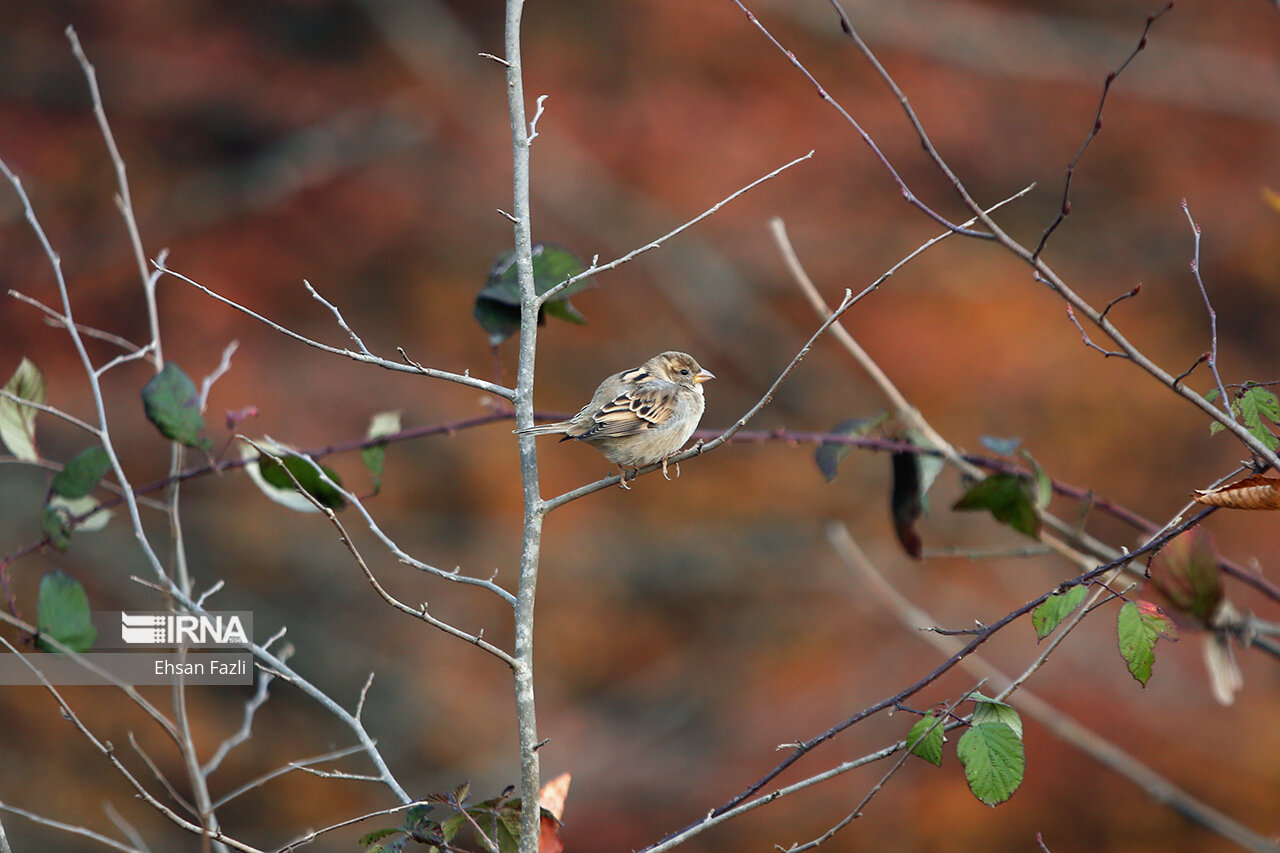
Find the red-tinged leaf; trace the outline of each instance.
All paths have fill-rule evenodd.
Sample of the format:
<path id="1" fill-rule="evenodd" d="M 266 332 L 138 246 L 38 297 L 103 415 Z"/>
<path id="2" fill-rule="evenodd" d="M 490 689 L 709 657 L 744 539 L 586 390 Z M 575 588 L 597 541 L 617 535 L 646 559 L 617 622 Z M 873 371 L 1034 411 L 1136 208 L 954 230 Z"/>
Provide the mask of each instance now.
<path id="1" fill-rule="evenodd" d="M 1150 563 L 1149 572 L 1153 585 L 1168 599 L 1174 609 L 1193 618 L 1204 627 L 1210 627 L 1223 596 L 1223 583 L 1216 550 L 1211 537 L 1203 528 L 1197 527 L 1180 535 L 1167 544 Z"/>
<path id="2" fill-rule="evenodd" d="M 572 774 L 565 772 L 544 785 L 540 793 L 541 819 L 541 831 L 539 845 L 539 853 L 562 853 L 564 846 L 560 836 L 560 828 Z"/>
<path id="3" fill-rule="evenodd" d="M 538 853 L 562 853 L 564 845 L 560 835 L 560 828 L 561 824 L 543 812 L 541 819 L 541 826 Z"/>
<path id="4" fill-rule="evenodd" d="M 1167 615 L 1155 604 L 1145 601 L 1125 602 L 1120 610 L 1117 623 L 1117 632 L 1120 651 L 1132 676 L 1144 687 L 1151 676 L 1154 662 L 1154 648 L 1159 638 L 1176 639 L 1177 635 L 1176 629 Z"/>
<path id="5" fill-rule="evenodd" d="M 1198 490 L 1193 493 L 1193 499 L 1197 502 L 1208 505 L 1228 508 L 1254 510 L 1280 510 L 1280 479 L 1270 478 L 1259 475 L 1255 475 L 1219 488 L 1208 490 Z"/>

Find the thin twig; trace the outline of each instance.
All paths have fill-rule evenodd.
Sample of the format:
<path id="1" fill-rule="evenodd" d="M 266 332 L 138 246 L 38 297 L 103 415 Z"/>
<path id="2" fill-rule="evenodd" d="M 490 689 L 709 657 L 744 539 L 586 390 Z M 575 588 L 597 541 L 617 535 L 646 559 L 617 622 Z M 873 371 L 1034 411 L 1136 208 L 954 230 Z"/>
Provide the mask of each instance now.
<path id="1" fill-rule="evenodd" d="M 1235 417 L 1218 369 L 1218 346 L 1217 315 L 1208 294 L 1201 274 L 1200 261 L 1201 229 L 1190 213 L 1187 199 L 1182 199 L 1181 207 L 1191 227 L 1194 239 L 1194 254 L 1190 265 L 1196 282 L 1205 304 L 1210 319 L 1211 345 L 1207 360 L 1218 390 L 1220 403 L 1224 412 L 1231 417 Z"/>
<path id="2" fill-rule="evenodd" d="M 24 398 L 6 389 L 0 388 L 0 398 L 7 399 L 21 406 L 32 408 L 63 420 L 97 437 L 101 434 L 100 429 L 54 407 Z"/>
<path id="3" fill-rule="evenodd" d="M 943 676 L 996 634 L 1038 607 L 1051 596 L 1065 591 L 1076 585 L 1088 584 L 1142 556 L 1160 549 L 1168 540 L 1199 522 L 1198 516 L 1171 527 L 1166 535 L 1151 539 L 1133 551 L 1062 583 L 987 625 L 986 630 L 961 647 L 943 663 L 913 684 L 892 695 L 864 708 L 809 739 L 797 742 L 788 756 L 737 795 L 709 812 L 708 817 L 670 835 L 640 853 L 654 853 L 672 846 L 670 842 L 706 828 L 712 818 L 733 813 L 757 795 L 759 791 L 810 752 L 859 722 L 888 709 L 896 707 Z"/>
<path id="4" fill-rule="evenodd" d="M 486 641 L 479 635 L 473 635 L 431 615 L 425 603 L 416 608 L 402 602 L 390 594 L 377 579 L 332 509 L 321 502 L 301 485 L 292 472 L 283 463 L 280 457 L 263 445 L 248 441 L 259 453 L 276 461 L 287 475 L 295 488 L 320 512 L 324 514 L 339 533 L 341 543 L 346 547 L 379 597 L 396 609 L 422 621 L 450 635 L 463 640 L 488 652 L 513 668 L 518 664 L 510 654 Z M 300 457 L 309 464 L 320 479 L 354 505 L 360 505 L 358 498 L 333 481 L 312 458 Z"/>
<path id="5" fill-rule="evenodd" d="M 838 0 L 828 0 L 840 16 L 843 28 L 897 98 L 902 109 L 927 154 L 941 173 L 948 179 L 964 203 L 986 228 L 1000 245 L 1031 266 L 1034 276 L 1065 300 L 1074 311 L 1085 316 L 1102 330 L 1128 359 L 1222 425 L 1255 454 L 1273 468 L 1280 469 L 1280 457 L 1240 424 L 1223 413 L 1197 393 L 1176 382 L 1174 377 L 1157 365 L 1130 342 L 1117 328 L 1077 294 L 1038 256 L 1008 235 L 983 209 L 937 150 L 898 84 L 854 29 Z"/>
<path id="6" fill-rule="evenodd" d="M 211 756 L 201 765 L 201 773 L 207 777 L 214 772 L 229 753 L 236 747 L 249 740 L 252 734 L 252 727 L 256 713 L 265 704 L 269 697 L 269 687 L 275 676 L 271 672 L 259 670 L 257 674 L 257 686 L 253 695 L 244 704 L 241 724 L 237 731 L 222 740 Z M 282 657 L 287 658 L 288 654 L 282 653 Z M 203 598 L 198 602 L 203 606 Z M 218 808 L 218 802 L 213 807 Z"/>
<path id="7" fill-rule="evenodd" d="M 1113 357 L 1128 358 L 1127 354 L 1123 352 L 1109 350 L 1095 343 L 1088 334 L 1079 321 L 1071 305 L 1066 305 L 1066 312 L 1067 317 L 1080 333 L 1083 343 L 1088 347 L 1095 350 L 1100 353 L 1106 358 Z"/>
<path id="8" fill-rule="evenodd" d="M 1031 257 L 1039 257 L 1049 238 L 1069 214 L 1071 209 L 1070 196 L 1071 185 L 1075 170 L 1086 151 L 1103 126 L 1102 116 L 1112 85 L 1118 77 L 1147 45 L 1147 37 L 1155 20 L 1171 9 L 1175 3 L 1169 1 L 1164 7 L 1149 16 L 1138 43 L 1118 67 L 1109 72 L 1106 76 L 1092 127 L 1089 133 L 1076 154 L 1066 168 L 1066 174 L 1059 212 L 1054 220 L 1045 230 Z"/>
<path id="9" fill-rule="evenodd" d="M 835 100 L 796 56 L 794 52 L 784 47 L 781 43 L 740 0 L 732 0 L 751 22 L 816 89 L 821 99 L 838 112 L 845 121 L 849 123 L 897 185 L 903 198 L 939 224 L 951 231 L 967 236 L 982 239 L 990 239 L 990 235 L 955 225 L 918 198 L 869 134 L 861 125 L 839 102 Z M 846 32 L 853 36 L 853 31 L 846 18 L 843 23 Z"/>
<path id="10" fill-rule="evenodd" d="M 208 396 L 214 384 L 230 370 L 232 357 L 238 348 L 239 344 L 237 340 L 233 340 L 225 346 L 219 364 L 214 370 L 203 378 L 201 385 L 199 397 L 199 404 L 201 412 L 205 411 L 207 407 Z"/>
<path id="11" fill-rule="evenodd" d="M 289 762 L 286 766 L 280 767 L 241 785 L 224 795 L 214 803 L 214 808 L 220 808 L 234 799 L 276 778 L 294 771 L 303 769 L 310 765 L 324 761 L 330 761 L 364 751 L 362 747 L 357 745 L 302 759 Z"/>
<path id="12" fill-rule="evenodd" d="M 981 681 L 976 686 L 962 694 L 950 703 L 931 725 L 908 743 L 890 769 L 876 782 L 847 816 L 819 836 L 804 844 L 794 844 L 785 848 L 775 845 L 782 853 L 799 853 L 816 848 L 830 839 L 851 822 L 861 816 L 862 812 L 872 799 L 902 767 L 911 756 L 913 749 L 940 726 L 944 727 L 949 717 L 953 716 L 955 708 L 983 686 Z"/>
<path id="13" fill-rule="evenodd" d="M 193 805 L 180 795 L 150 756 L 137 741 L 131 730 L 128 734 L 129 743 L 148 769 L 169 795 L 172 800 L 178 804 L 190 814 L 199 817 L 199 810 Z"/>
<path id="14" fill-rule="evenodd" d="M 544 105 L 549 96 L 544 94 L 537 97 L 535 107 L 535 113 L 529 124 L 529 132 L 527 140 L 530 145 L 539 134 L 537 130 L 537 125 L 543 114 L 544 110 Z"/>
<path id="15" fill-rule="evenodd" d="M 5 802 L 0 802 L 0 810 L 23 817 L 37 824 L 91 840 L 98 844 L 123 853 L 147 853 L 144 849 L 126 844 L 96 832 L 85 827 L 60 821 L 43 816 Z M 4 853 L 11 853 L 6 839 L 0 849 Z M 3 838 L 3 830 L 0 830 L 0 838 Z"/>
<path id="16" fill-rule="evenodd" d="M 817 330 L 782 371 L 762 397 L 736 421 L 720 434 L 705 443 L 701 443 L 667 460 L 667 464 L 678 463 L 712 450 L 730 440 L 771 401 L 777 390 L 795 369 L 820 337 L 850 308 L 871 291 L 867 288 L 856 296 L 847 290 L 841 303 L 820 325 Z M 545 512 L 550 512 L 565 504 L 620 482 L 622 476 L 615 474 L 592 483 L 569 491 L 542 503 Z M 664 469 L 663 464 L 659 463 L 639 469 L 637 476 Z"/>
<path id="17" fill-rule="evenodd" d="M 129 840 L 134 846 L 146 853 L 150 853 L 150 849 L 138 830 L 126 819 L 118 811 L 110 801 L 104 801 L 103 809 L 109 819 Z"/>
<path id="18" fill-rule="evenodd" d="M 285 651 L 278 655 L 268 650 L 267 646 L 277 638 L 278 634 L 265 644 L 249 643 L 244 647 L 259 660 L 259 665 L 272 671 L 280 678 L 295 686 L 309 698 L 334 716 L 354 734 L 365 753 L 374 764 L 384 785 L 403 803 L 414 802 L 395 777 L 363 723 L 327 694 L 297 672 L 287 664 L 286 659 L 291 652 Z M 190 612 L 198 615 L 208 613 L 181 590 L 169 589 L 178 604 Z M 131 575 L 131 581 L 154 587 L 152 583 Z M 5 616 L 0 612 L 0 620 Z"/>
<path id="19" fill-rule="evenodd" d="M 38 309 L 46 315 L 46 323 L 56 328 L 66 328 L 66 320 L 57 311 L 41 302 L 15 289 L 9 289 L 8 295 Z M 78 329 L 83 335 L 108 342 L 128 352 L 135 352 L 142 348 L 127 339 L 115 334 L 82 324 L 77 324 Z"/>
<path id="20" fill-rule="evenodd" d="M 600 265 L 595 258 L 587 269 L 550 288 L 538 297 L 540 305 L 552 299 L 565 289 L 586 278 L 615 268 L 630 261 L 641 254 L 657 248 L 670 239 L 712 215 L 729 203 L 758 186 L 776 177 L 785 171 L 813 157 L 815 152 L 812 150 L 801 156 L 741 187 L 698 215 L 660 237 L 609 262 Z"/>
<path id="21" fill-rule="evenodd" d="M 429 804 L 424 800 L 404 802 L 397 806 L 368 813 L 353 817 L 317 830 L 312 830 L 276 849 L 270 853 L 288 853 L 298 848 L 309 844 L 322 835 L 362 822 L 371 818 L 393 814 L 412 808 Z"/>
<path id="22" fill-rule="evenodd" d="M 176 826 L 189 832 L 227 845 L 245 853 L 264 853 L 258 849 L 225 835 L 221 830 L 188 821 L 155 798 L 119 760 L 110 744 L 104 743 L 92 733 L 58 691 L 37 667 L 28 660 L 28 656 L 21 653 L 4 637 L 0 635 L 0 642 L 30 670 L 48 693 L 55 699 L 65 718 L 71 722 L 84 738 L 90 742 L 128 783 L 141 799 Z"/>
<path id="23" fill-rule="evenodd" d="M 918 409 L 911 404 L 877 363 L 857 342 L 842 324 L 837 323 L 833 328 L 833 333 L 838 341 L 868 375 L 889 401 L 899 419 L 908 429 L 916 432 L 928 443 L 939 449 L 943 456 L 967 476 L 980 480 L 985 474 L 969 463 L 928 421 Z M 1080 531 L 1071 531 L 1069 527 L 1048 513 L 1042 513 L 1043 521 L 1057 536 L 1042 530 L 1040 540 L 1083 570 L 1093 562 L 1061 537 L 1070 535 L 1074 543 L 1087 547 L 1098 557 L 1111 560 L 1117 553 Z M 819 291 L 805 271 L 789 241 L 784 227 L 779 219 L 770 224 L 775 240 L 794 279 L 819 317 L 826 317 L 831 312 Z M 890 274 L 912 257 L 943 237 L 940 236 L 922 246 L 890 269 Z M 884 275 L 867 289 L 877 287 Z M 1019 196 L 1015 195 L 1001 204 Z"/>
<path id="24" fill-rule="evenodd" d="M 125 223 L 138 272 L 148 292 L 148 312 L 152 340 L 155 345 L 155 355 L 158 367 L 163 365 L 163 357 L 161 352 L 158 319 L 154 297 L 154 281 L 148 283 L 150 278 L 146 258 L 133 208 L 125 161 L 121 155 L 106 114 L 94 67 L 88 59 L 82 48 L 74 27 L 66 26 L 65 34 L 71 44 L 73 53 L 85 76 L 91 95 L 93 110 L 117 177 L 118 193 L 116 200 Z"/>
<path id="25" fill-rule="evenodd" d="M 1135 784 L 1155 800 L 1247 849 L 1264 853 L 1276 853 L 1278 846 L 1183 790 L 1111 742 L 1085 727 L 1024 687 L 1018 691 L 1015 704 L 1019 710 L 1041 723 L 1054 735 Z M 933 623 L 932 617 L 914 605 L 895 589 L 858 547 L 843 524 L 834 523 L 828 527 L 828 537 L 837 553 L 906 628 L 915 631 Z M 1013 680 L 978 654 L 967 657 L 961 665 L 972 674 L 1006 686 L 996 697 L 1003 700 L 1015 686 L 1020 686 L 1043 661 L 1046 655 L 1042 653 L 1022 675 Z M 960 647 L 959 642 L 921 631 L 923 637 L 945 655 L 954 655 Z M 1059 629 L 1058 638 L 1064 637 L 1084 616 L 1087 607 L 1080 607 L 1070 622 Z"/>
<path id="26" fill-rule="evenodd" d="M 360 352 L 364 355 L 373 356 L 358 334 L 352 330 L 337 307 L 318 293 L 308 280 L 303 279 L 303 283 L 308 292 L 331 312 L 339 325 L 359 348 Z"/>
<path id="27" fill-rule="evenodd" d="M 226 297 L 182 274 L 168 268 L 156 260 L 156 267 L 165 273 L 185 282 L 218 301 L 243 313 L 284 335 L 314 348 L 362 363 L 369 364 L 393 371 L 419 374 L 476 388 L 509 400 L 514 399 L 514 390 L 493 383 L 472 377 L 468 374 L 458 374 L 426 367 L 407 365 L 362 352 L 331 346 L 312 339 L 281 325 Z"/>

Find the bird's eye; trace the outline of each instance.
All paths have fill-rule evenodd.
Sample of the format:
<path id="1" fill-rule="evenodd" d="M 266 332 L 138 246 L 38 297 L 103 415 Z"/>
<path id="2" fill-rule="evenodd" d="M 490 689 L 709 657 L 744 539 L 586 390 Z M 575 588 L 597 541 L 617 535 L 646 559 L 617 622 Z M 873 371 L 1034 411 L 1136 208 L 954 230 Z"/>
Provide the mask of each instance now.
<path id="1" fill-rule="evenodd" d="M 686 375 L 686 376 L 690 374 L 690 370 L 686 368 L 682 368 L 680 372 L 682 375 Z"/>

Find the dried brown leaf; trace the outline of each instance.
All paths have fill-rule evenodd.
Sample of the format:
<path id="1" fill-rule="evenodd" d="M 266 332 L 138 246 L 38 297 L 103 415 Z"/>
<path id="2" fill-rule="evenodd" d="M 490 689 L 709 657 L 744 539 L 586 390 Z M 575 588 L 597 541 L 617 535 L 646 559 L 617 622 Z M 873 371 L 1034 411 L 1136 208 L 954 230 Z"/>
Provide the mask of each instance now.
<path id="1" fill-rule="evenodd" d="M 1255 475 L 1217 489 L 1195 491 L 1192 498 L 1197 502 L 1208 505 L 1228 508 L 1254 510 L 1280 510 L 1280 479 Z"/>
<path id="2" fill-rule="evenodd" d="M 563 816 L 566 799 L 571 780 L 571 774 L 566 772 L 558 776 L 542 787 L 540 794 L 540 808 L 554 816 L 554 820 L 543 814 L 541 822 L 541 834 L 539 844 L 539 853 L 562 853 L 564 846 L 560 836 L 560 822 Z"/>

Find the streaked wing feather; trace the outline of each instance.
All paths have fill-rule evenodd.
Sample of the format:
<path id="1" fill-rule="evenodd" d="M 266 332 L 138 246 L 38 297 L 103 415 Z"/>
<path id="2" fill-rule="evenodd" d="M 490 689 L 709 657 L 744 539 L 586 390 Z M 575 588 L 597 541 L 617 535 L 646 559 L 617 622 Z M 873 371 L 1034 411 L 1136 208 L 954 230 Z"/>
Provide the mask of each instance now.
<path id="1" fill-rule="evenodd" d="M 675 408 L 677 387 L 668 383 L 651 383 L 643 387 L 634 389 L 629 393 L 620 395 L 604 405 L 594 418 L 595 423 L 583 437 L 590 438 L 619 437 L 636 434 L 663 424 L 671 418 Z"/>

